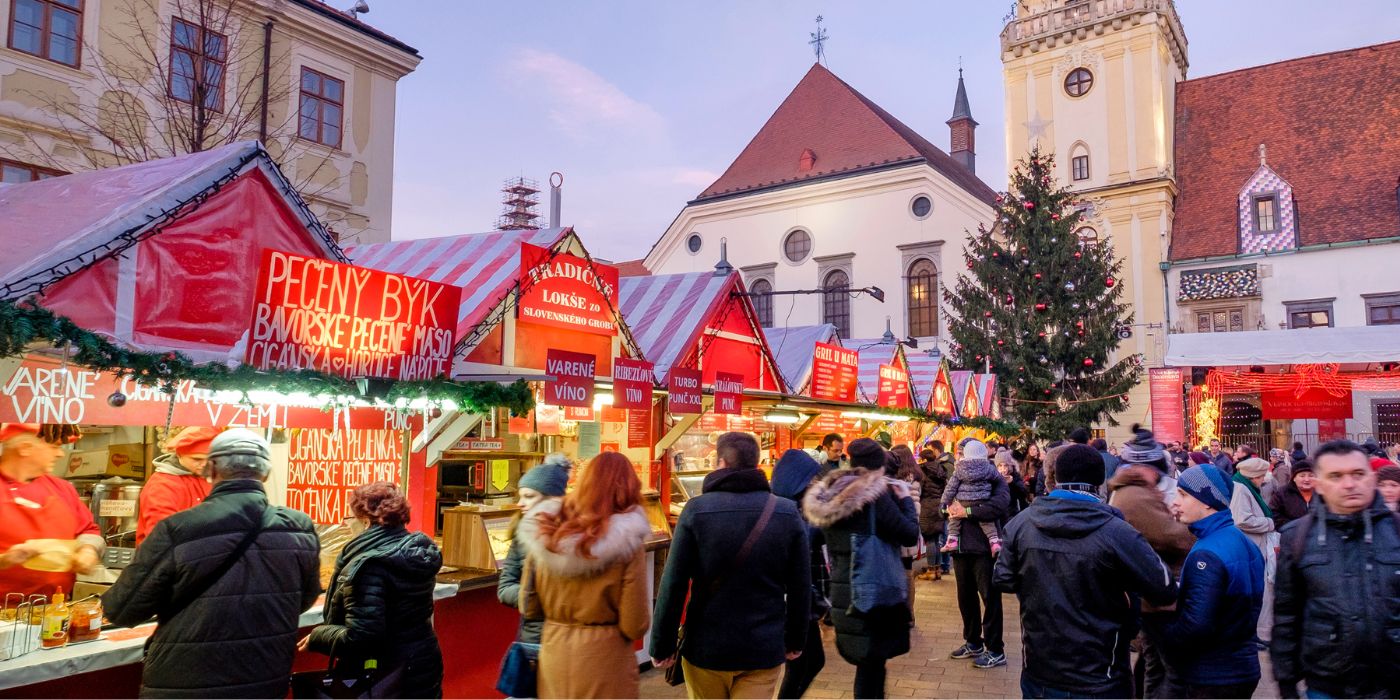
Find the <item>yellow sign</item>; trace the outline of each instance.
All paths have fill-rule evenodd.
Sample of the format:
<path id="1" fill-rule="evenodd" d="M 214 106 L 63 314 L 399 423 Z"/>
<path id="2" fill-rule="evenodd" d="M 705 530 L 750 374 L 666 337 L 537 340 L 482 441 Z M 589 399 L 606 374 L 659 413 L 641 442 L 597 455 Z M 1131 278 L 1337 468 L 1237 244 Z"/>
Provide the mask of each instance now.
<path id="1" fill-rule="evenodd" d="M 490 460 L 490 478 L 493 489 L 498 492 L 502 491 L 507 487 L 509 480 L 509 460 Z"/>

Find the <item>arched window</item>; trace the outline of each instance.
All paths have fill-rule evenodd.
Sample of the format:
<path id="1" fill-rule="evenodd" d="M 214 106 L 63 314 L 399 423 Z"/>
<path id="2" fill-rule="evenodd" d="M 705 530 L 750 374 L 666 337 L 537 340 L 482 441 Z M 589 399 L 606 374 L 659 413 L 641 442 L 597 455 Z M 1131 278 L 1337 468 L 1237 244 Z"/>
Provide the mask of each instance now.
<path id="1" fill-rule="evenodd" d="M 938 325 L 937 271 L 933 263 L 924 257 L 910 265 L 906 279 L 908 319 L 908 335 L 915 337 L 930 337 L 938 334 Z"/>
<path id="2" fill-rule="evenodd" d="M 1089 154 L 1087 146 L 1081 142 L 1077 142 L 1070 150 L 1071 174 L 1073 181 L 1081 181 L 1090 179 L 1091 175 Z"/>
<path id="3" fill-rule="evenodd" d="M 850 298 L 849 293 L 850 283 L 848 275 L 842 270 L 832 270 L 826 277 L 823 283 L 823 322 L 834 325 L 840 338 L 846 339 L 850 338 Z"/>
<path id="4" fill-rule="evenodd" d="M 768 328 L 773 326 L 773 319 L 772 315 L 773 303 L 771 294 L 773 290 L 771 283 L 765 279 L 757 279 L 750 287 L 751 300 L 759 323 L 761 327 Z"/>

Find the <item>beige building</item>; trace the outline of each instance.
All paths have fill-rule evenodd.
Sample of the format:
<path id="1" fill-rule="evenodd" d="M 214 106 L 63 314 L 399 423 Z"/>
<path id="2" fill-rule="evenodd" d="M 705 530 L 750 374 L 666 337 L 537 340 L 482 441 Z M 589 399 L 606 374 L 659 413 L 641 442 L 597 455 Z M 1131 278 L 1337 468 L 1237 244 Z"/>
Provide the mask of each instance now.
<path id="1" fill-rule="evenodd" d="M 0 2 L 0 23 L 5 29 L 0 47 L 0 181 L 12 182 L 201 150 L 237 140 L 260 139 L 328 227 L 347 244 L 386 241 L 390 238 L 397 82 L 422 61 L 416 49 L 319 0 L 4 0 Z"/>
<path id="2" fill-rule="evenodd" d="M 1108 240 L 1123 260 L 1123 299 L 1134 307 L 1134 336 L 1120 345 L 1120 352 L 1143 354 L 1147 367 L 1161 366 L 1165 350 L 1167 309 L 1163 267 L 1167 254 L 1177 188 L 1173 162 L 1173 118 L 1177 83 L 1185 79 L 1187 68 L 1187 41 L 1172 0 L 1018 0 L 1014 16 L 1001 32 L 1006 98 L 1006 144 L 1009 170 L 1035 146 L 1054 156 L 1062 182 L 1081 195 L 1085 204 L 1083 235 Z M 1128 425 L 1148 418 L 1149 394 L 1145 380 L 1130 395 L 1131 408 L 1117 417 L 1122 425 L 1108 430 L 1110 442 L 1129 438 Z"/>

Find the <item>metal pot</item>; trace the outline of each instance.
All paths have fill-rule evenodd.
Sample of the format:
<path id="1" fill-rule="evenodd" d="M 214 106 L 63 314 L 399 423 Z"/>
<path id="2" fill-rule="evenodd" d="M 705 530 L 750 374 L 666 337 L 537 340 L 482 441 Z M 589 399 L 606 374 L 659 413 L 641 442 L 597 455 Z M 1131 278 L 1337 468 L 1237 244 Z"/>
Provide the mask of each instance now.
<path id="1" fill-rule="evenodd" d="M 102 481 L 94 485 L 90 504 L 90 508 L 99 528 L 109 544 L 121 546 L 124 540 L 134 541 L 134 533 L 136 529 L 139 515 L 139 497 L 142 485 L 138 482 L 117 477 Z"/>

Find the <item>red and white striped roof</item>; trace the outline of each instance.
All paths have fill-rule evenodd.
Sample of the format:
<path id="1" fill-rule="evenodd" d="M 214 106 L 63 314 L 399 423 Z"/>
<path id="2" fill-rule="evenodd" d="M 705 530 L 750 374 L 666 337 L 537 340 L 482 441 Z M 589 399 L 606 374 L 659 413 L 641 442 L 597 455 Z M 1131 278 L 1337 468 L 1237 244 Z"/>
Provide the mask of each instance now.
<path id="1" fill-rule="evenodd" d="M 941 363 L 941 359 L 935 359 L 922 350 L 909 351 L 905 350 L 905 357 L 909 370 L 911 387 L 915 400 L 914 406 L 927 410 L 935 380 Z"/>
<path id="2" fill-rule="evenodd" d="M 355 265 L 454 285 L 463 289 L 457 329 L 458 337 L 463 337 L 484 320 L 510 292 L 519 277 L 521 244 L 526 243 L 553 249 L 574 235 L 571 227 L 539 230 L 505 231 L 359 245 L 347 249 L 347 255 Z"/>
<path id="3" fill-rule="evenodd" d="M 997 393 L 997 376 L 993 374 L 975 374 L 978 394 L 981 402 L 981 416 L 1000 418 Z"/>
<path id="4" fill-rule="evenodd" d="M 859 352 L 858 395 L 863 402 L 874 404 L 878 402 L 879 376 L 879 367 L 883 364 L 895 364 L 904 366 L 900 359 L 900 343 L 885 344 L 882 339 L 854 339 L 841 341 L 843 346 L 848 349 L 855 349 Z"/>

